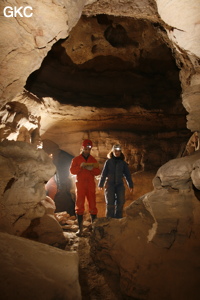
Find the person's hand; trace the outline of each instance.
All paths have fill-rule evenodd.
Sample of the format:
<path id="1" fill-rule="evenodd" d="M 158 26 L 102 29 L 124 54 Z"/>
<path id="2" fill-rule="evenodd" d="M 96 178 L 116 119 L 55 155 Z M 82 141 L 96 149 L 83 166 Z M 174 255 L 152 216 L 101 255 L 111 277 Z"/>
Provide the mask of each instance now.
<path id="1" fill-rule="evenodd" d="M 88 170 L 90 171 L 95 167 L 92 165 L 88 165 L 87 163 L 83 162 L 80 164 L 80 167 Z"/>
<path id="2" fill-rule="evenodd" d="M 98 187 L 98 188 L 101 192 L 103 189 L 103 187 Z"/>
<path id="3" fill-rule="evenodd" d="M 80 165 L 81 168 L 85 168 L 86 164 L 85 162 L 82 162 Z"/>
<path id="4" fill-rule="evenodd" d="M 90 171 L 93 169 L 93 166 L 87 166 L 86 164 L 85 169 L 86 169 Z"/>

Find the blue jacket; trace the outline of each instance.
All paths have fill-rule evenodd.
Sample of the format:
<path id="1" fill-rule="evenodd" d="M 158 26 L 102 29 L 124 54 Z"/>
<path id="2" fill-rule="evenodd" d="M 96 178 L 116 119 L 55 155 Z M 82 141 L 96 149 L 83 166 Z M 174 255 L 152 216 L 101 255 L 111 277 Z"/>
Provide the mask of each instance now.
<path id="1" fill-rule="evenodd" d="M 104 166 L 99 183 L 98 187 L 103 187 L 106 179 L 108 180 L 106 181 L 108 185 L 114 185 L 123 184 L 123 178 L 125 177 L 126 180 L 129 187 L 129 188 L 133 188 L 133 182 L 131 176 L 130 169 L 129 171 L 128 165 L 125 161 L 119 158 L 112 157 L 105 162 Z"/>

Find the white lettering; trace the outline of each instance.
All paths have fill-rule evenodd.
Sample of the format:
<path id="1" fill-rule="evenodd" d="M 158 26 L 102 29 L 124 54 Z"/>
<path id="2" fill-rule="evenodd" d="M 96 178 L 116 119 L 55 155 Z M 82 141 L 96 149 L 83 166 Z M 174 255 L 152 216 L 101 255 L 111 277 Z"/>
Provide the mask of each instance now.
<path id="1" fill-rule="evenodd" d="M 27 6 L 25 7 L 24 8 L 24 16 L 28 18 L 31 17 L 32 17 L 33 13 L 32 12 L 28 15 L 26 14 L 26 10 L 29 9 L 29 10 L 33 10 L 31 6 Z"/>
<path id="2" fill-rule="evenodd" d="M 3 11 L 4 16 L 7 17 L 13 17 L 13 8 L 9 6 L 6 6 Z M 7 12 L 8 10 L 8 14 Z"/>
<path id="3" fill-rule="evenodd" d="M 17 17 L 17 16 L 21 17 L 25 17 L 29 18 L 32 17 L 33 13 L 31 12 L 29 13 L 28 14 L 27 10 L 31 10 L 31 11 L 34 9 L 30 6 L 22 7 L 24 6 L 22 6 L 18 8 L 16 6 L 12 7 L 10 6 L 6 6 L 3 11 L 3 15 L 6 17 Z"/>
<path id="4" fill-rule="evenodd" d="M 22 6 L 18 8 L 16 7 L 14 7 L 14 17 L 18 17 L 17 16 L 18 13 L 20 17 L 23 17 L 23 14 L 21 14 L 20 10 L 24 8 Z"/>

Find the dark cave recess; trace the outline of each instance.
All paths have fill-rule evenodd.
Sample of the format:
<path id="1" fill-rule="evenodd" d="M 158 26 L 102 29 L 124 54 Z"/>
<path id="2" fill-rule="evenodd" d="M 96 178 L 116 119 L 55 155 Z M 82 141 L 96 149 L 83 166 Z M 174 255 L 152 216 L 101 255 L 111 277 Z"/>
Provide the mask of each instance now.
<path id="1" fill-rule="evenodd" d="M 171 49 L 166 46 L 160 36 L 156 25 L 144 20 L 138 20 L 127 18 L 116 18 L 109 16 L 99 16 L 87 18 L 83 16 L 72 30 L 68 38 L 55 43 L 44 60 L 40 68 L 31 74 L 27 80 L 25 88 L 39 97 L 51 97 L 63 104 L 68 104 L 76 106 L 112 107 L 127 108 L 134 106 L 139 106 L 148 110 L 154 109 L 165 110 L 176 105 L 177 113 L 185 114 L 180 100 L 181 88 L 179 78 L 179 70 L 171 53 Z M 77 55 L 75 49 L 80 37 L 86 35 L 90 35 L 91 46 L 89 56 L 90 59 L 85 58 L 84 63 L 76 63 L 76 58 L 82 56 L 87 56 L 88 47 L 87 40 L 77 51 Z M 96 35 L 94 34 L 95 30 L 94 26 L 96 26 Z"/>

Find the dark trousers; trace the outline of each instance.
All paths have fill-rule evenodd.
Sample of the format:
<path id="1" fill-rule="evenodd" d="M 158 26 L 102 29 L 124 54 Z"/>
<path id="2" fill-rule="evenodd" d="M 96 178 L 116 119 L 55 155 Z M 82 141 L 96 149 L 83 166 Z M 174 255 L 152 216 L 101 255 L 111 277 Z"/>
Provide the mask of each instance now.
<path id="1" fill-rule="evenodd" d="M 105 190 L 106 211 L 106 217 L 117 218 L 122 218 L 123 214 L 123 208 L 125 201 L 125 188 L 123 184 L 113 185 L 109 185 L 109 183 Z"/>

